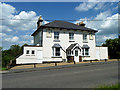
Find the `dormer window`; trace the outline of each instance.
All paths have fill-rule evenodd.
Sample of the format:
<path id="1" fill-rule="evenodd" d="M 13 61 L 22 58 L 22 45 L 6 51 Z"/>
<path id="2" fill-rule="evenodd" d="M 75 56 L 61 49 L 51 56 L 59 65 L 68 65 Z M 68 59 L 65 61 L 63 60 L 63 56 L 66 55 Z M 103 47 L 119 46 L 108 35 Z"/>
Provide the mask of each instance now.
<path id="1" fill-rule="evenodd" d="M 59 40 L 59 32 L 54 32 L 54 40 Z"/>

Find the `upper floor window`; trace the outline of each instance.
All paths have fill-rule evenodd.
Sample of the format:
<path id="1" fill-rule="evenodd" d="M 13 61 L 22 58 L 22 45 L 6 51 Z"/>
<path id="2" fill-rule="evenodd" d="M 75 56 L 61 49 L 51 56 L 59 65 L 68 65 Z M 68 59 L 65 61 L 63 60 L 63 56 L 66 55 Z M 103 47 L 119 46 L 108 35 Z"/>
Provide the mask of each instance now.
<path id="1" fill-rule="evenodd" d="M 59 40 L 59 32 L 54 32 L 54 38 L 55 40 Z"/>
<path id="2" fill-rule="evenodd" d="M 87 34 L 83 34 L 83 42 L 87 42 Z"/>
<path id="3" fill-rule="evenodd" d="M 29 50 L 28 51 L 27 49 L 26 54 L 29 54 Z"/>
<path id="4" fill-rule="evenodd" d="M 69 40 L 74 40 L 74 33 L 69 33 Z"/>

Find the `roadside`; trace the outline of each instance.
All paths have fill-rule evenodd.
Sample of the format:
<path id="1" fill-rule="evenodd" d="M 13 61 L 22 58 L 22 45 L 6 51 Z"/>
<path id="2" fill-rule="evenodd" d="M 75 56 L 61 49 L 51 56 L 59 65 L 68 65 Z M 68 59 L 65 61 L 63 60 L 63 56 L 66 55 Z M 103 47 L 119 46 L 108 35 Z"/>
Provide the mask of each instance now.
<path id="1" fill-rule="evenodd" d="M 73 63 L 68 63 L 62 62 L 64 63 L 58 63 L 56 67 L 55 64 L 51 63 L 47 64 L 36 64 L 36 68 L 34 68 L 34 65 L 22 65 L 14 67 L 7 71 L 1 71 L 0 73 L 6 74 L 7 73 L 17 73 L 24 72 L 39 71 L 46 70 L 57 69 L 68 68 L 77 67 L 86 66 L 100 64 L 106 64 L 117 63 L 117 59 L 113 59 L 115 60 L 108 60 L 107 62 L 103 61 L 92 61 L 92 63 L 90 62 L 80 62 L 75 64 Z"/>
<path id="2" fill-rule="evenodd" d="M 16 66 L 10 69 L 21 69 L 34 68 L 34 65 L 18 65 L 20 66 Z M 44 64 L 36 64 L 36 68 L 44 67 L 48 67 L 55 66 L 55 63 L 46 63 Z M 63 63 L 57 63 L 57 66 L 66 65 L 71 65 L 75 63 L 73 62 L 69 63 L 65 62 L 61 62 Z M 78 62 L 75 64 L 82 64 L 87 63 L 91 63 L 90 61 L 85 61 L 87 62 Z M 107 62 L 113 61 L 117 61 L 117 59 L 111 59 L 106 61 L 109 61 Z M 106 62 L 103 60 L 99 61 L 92 61 L 93 64 L 95 62 Z"/>

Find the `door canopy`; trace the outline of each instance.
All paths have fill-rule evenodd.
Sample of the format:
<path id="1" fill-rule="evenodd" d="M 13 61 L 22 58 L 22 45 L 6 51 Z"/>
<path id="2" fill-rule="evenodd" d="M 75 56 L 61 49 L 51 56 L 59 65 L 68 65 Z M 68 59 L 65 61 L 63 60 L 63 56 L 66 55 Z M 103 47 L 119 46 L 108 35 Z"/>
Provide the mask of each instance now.
<path id="1" fill-rule="evenodd" d="M 77 43 L 73 43 L 75 44 L 71 44 L 66 50 L 67 54 L 68 55 L 70 56 L 73 55 L 73 51 L 75 50 L 79 50 L 81 52 L 82 47 Z"/>

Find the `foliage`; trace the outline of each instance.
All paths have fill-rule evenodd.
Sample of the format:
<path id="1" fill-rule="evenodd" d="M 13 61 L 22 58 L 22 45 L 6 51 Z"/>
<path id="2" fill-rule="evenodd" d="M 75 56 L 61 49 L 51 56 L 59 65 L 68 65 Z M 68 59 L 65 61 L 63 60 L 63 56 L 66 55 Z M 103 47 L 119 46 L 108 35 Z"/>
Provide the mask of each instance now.
<path id="1" fill-rule="evenodd" d="M 23 53 L 23 50 L 22 50 L 25 45 L 28 45 L 26 44 L 22 45 L 21 47 L 18 45 L 13 45 L 9 48 L 11 49 L 6 50 L 2 50 L 2 67 L 6 67 L 6 65 L 10 63 L 10 60 L 14 60 L 15 58 Z"/>
<path id="2" fill-rule="evenodd" d="M 3 72 L 4 71 L 8 69 L 7 68 L 1 68 Z"/>
<path id="3" fill-rule="evenodd" d="M 111 59 L 118 59 L 119 58 L 120 60 L 120 49 L 119 51 L 120 47 L 120 39 L 118 38 L 114 39 L 108 39 L 104 42 L 106 43 L 101 46 L 107 46 L 108 48 L 108 54 Z"/>
<path id="4" fill-rule="evenodd" d="M 120 90 L 120 84 L 116 83 L 118 84 L 110 85 L 105 85 L 98 87 L 100 88 L 94 89 L 97 90 L 102 90 L 100 89 L 105 90 Z"/>

